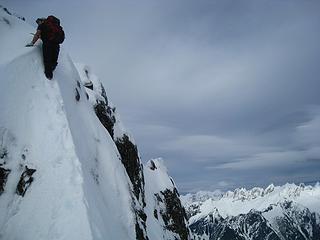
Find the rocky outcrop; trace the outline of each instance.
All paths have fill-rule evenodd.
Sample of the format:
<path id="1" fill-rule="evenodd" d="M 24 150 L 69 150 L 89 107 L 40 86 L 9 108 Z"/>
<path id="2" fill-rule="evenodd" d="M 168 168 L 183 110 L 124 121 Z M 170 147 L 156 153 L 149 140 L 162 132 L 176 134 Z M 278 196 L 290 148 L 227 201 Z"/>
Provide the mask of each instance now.
<path id="1" fill-rule="evenodd" d="M 12 172 L 8 169 L 6 169 L 2 167 L 0 167 L 0 195 L 2 194 L 5 188 L 5 187 L 9 173 Z"/>
<path id="2" fill-rule="evenodd" d="M 132 143 L 127 135 L 123 134 L 121 138 L 115 138 L 114 133 L 114 128 L 116 121 L 115 112 L 115 108 L 108 106 L 107 97 L 104 88 L 101 84 L 101 96 L 103 100 L 99 100 L 94 106 L 95 112 L 100 121 L 115 142 L 117 148 L 119 152 L 121 161 L 123 164 L 129 177 L 133 187 L 133 193 L 138 201 L 132 200 L 135 204 L 136 222 L 135 226 L 136 232 L 136 238 L 139 240 L 148 240 L 146 233 L 146 215 L 143 210 L 143 207 L 145 207 L 144 186 L 144 181 L 143 174 L 142 165 L 139 158 L 137 146 Z"/>
<path id="3" fill-rule="evenodd" d="M 135 212 L 136 220 L 135 228 L 136 232 L 136 238 L 139 240 L 148 240 L 146 229 L 146 222 L 147 216 L 144 211 L 145 203 L 144 181 L 143 172 L 143 167 L 140 161 L 137 147 L 130 139 L 128 135 L 117 128 L 118 120 L 116 117 L 116 108 L 109 106 L 109 104 L 105 89 L 101 83 L 90 79 L 90 74 L 88 69 L 84 69 L 84 73 L 82 79 L 83 84 L 86 88 L 86 91 L 93 105 L 96 115 L 115 143 L 116 146 L 120 155 L 119 158 L 125 168 L 133 188 L 133 194 L 134 196 L 132 200 L 133 204 L 133 211 Z M 114 132 L 117 131 L 117 136 Z"/>
<path id="4" fill-rule="evenodd" d="M 179 194 L 174 182 L 168 174 L 167 169 L 162 159 L 152 159 L 146 164 L 144 170 L 144 175 L 146 179 L 146 194 L 148 213 L 152 219 L 148 224 L 158 224 L 158 228 L 162 230 L 164 235 L 162 236 L 153 236 L 154 239 L 179 240 L 190 240 L 190 231 L 188 227 L 186 213 L 184 208 L 181 203 Z"/>
<path id="5" fill-rule="evenodd" d="M 140 161 L 137 146 L 132 142 L 127 134 L 123 133 L 119 136 L 115 136 L 115 125 L 117 121 L 116 116 L 116 109 L 108 105 L 108 101 L 105 90 L 101 83 L 99 87 L 100 89 L 100 95 L 97 99 L 94 108 L 95 112 L 101 123 L 109 133 L 115 143 L 121 157 L 121 161 L 125 167 L 127 173 L 133 186 L 133 190 L 134 194 L 138 200 L 142 203 L 143 207 L 145 206 L 144 187 L 143 167 Z M 95 87 L 90 80 L 90 89 Z M 88 75 L 88 73 L 85 74 Z"/>
<path id="6" fill-rule="evenodd" d="M 113 109 L 107 105 L 104 101 L 99 101 L 95 104 L 94 109 L 96 114 L 102 124 L 109 133 L 112 138 L 114 139 L 114 130 L 113 128 L 116 121 L 114 114 L 115 109 Z"/>
<path id="7" fill-rule="evenodd" d="M 101 85 L 103 90 L 102 92 L 102 96 L 105 101 L 99 101 L 95 104 L 94 109 L 98 118 L 102 124 L 109 133 L 114 140 L 117 148 L 119 152 L 121 161 L 123 164 L 129 177 L 133 187 L 133 193 L 138 201 L 133 200 L 135 206 L 136 220 L 135 228 L 136 232 L 136 238 L 139 240 L 148 240 L 146 233 L 146 216 L 143 211 L 143 207 L 145 207 L 144 188 L 144 180 L 143 175 L 142 166 L 139 159 L 137 147 L 130 141 L 129 137 L 125 134 L 120 138 L 115 139 L 114 132 L 114 126 L 116 122 L 115 113 L 115 109 L 107 105 L 107 98 L 103 86 Z"/>
<path id="8" fill-rule="evenodd" d="M 165 224 L 166 229 L 175 233 L 179 235 L 181 240 L 188 240 L 189 235 L 189 231 L 187 226 L 186 223 L 186 213 L 184 207 L 182 206 L 180 201 L 178 192 L 176 188 L 172 190 L 166 189 L 165 191 L 161 191 L 157 198 L 160 202 L 161 200 L 165 206 L 165 211 L 160 211 L 160 214 Z"/>
<path id="9" fill-rule="evenodd" d="M 83 86 L 85 86 L 86 91 L 89 96 L 89 100 L 92 104 L 96 115 L 113 140 L 119 153 L 119 158 L 126 170 L 128 176 L 132 185 L 132 206 L 136 219 L 135 227 L 136 235 L 136 239 L 141 240 L 146 240 L 153 238 L 171 240 L 186 240 L 190 239 L 190 232 L 187 224 L 186 213 L 180 201 L 178 192 L 173 182 L 166 173 L 162 172 L 153 161 L 150 161 L 150 168 L 155 174 L 160 173 L 167 184 L 168 188 L 164 188 L 157 186 L 151 187 L 151 198 L 147 200 L 145 191 L 146 185 L 143 165 L 141 164 L 138 149 L 130 135 L 122 128 L 116 109 L 108 101 L 105 89 L 95 76 L 91 74 L 87 67 L 83 67 L 79 70 Z M 160 233 L 164 234 L 147 236 L 147 223 L 158 225 L 156 227 Z M 158 181 L 152 177 L 148 179 L 152 184 Z M 150 213 L 148 209 L 152 209 Z"/>
<path id="10" fill-rule="evenodd" d="M 17 194 L 22 196 L 23 197 L 30 186 L 34 179 L 32 176 L 36 171 L 35 169 L 27 168 L 29 167 L 25 166 L 25 169 L 21 175 L 20 179 L 17 186 L 16 191 Z"/>
<path id="11" fill-rule="evenodd" d="M 25 21 L 25 18 L 15 13 L 11 13 L 7 8 L 2 6 L 3 5 L 0 5 L 0 9 L 1 9 L 7 13 L 7 14 L 12 15 L 18 18 L 23 21 Z M 8 24 L 10 25 L 9 22 Z"/>
<path id="12" fill-rule="evenodd" d="M 115 143 L 121 156 L 121 160 L 127 171 L 127 173 L 130 179 L 133 186 L 134 193 L 137 198 L 137 199 L 142 200 L 143 206 L 145 206 L 144 191 L 144 181 L 142 165 L 139 158 L 138 153 L 137 146 L 132 143 L 127 135 L 123 135 L 122 139 L 117 139 Z"/>

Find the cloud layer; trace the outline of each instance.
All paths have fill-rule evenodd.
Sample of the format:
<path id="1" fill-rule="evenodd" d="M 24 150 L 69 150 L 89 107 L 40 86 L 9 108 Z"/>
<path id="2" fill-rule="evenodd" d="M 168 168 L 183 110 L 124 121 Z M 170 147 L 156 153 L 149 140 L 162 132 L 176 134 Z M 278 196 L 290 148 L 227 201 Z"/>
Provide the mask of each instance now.
<path id="1" fill-rule="evenodd" d="M 163 157 L 181 191 L 195 191 L 201 189 L 227 189 L 241 186 L 266 185 L 272 182 L 279 184 L 289 181 L 306 182 L 319 180 L 320 166 L 320 104 L 319 89 L 320 35 L 318 28 L 320 5 L 319 1 L 266 1 L 228 1 L 193 1 L 145 0 L 132 2 L 127 0 L 113 1 L 62 1 L 36 0 L 27 2 L 13 0 L 1 3 L 12 8 L 32 21 L 38 17 L 54 14 L 61 18 L 67 34 L 65 45 L 75 60 L 89 64 L 106 85 L 108 94 L 118 108 L 127 127 L 133 132 L 144 161 L 154 157 Z"/>

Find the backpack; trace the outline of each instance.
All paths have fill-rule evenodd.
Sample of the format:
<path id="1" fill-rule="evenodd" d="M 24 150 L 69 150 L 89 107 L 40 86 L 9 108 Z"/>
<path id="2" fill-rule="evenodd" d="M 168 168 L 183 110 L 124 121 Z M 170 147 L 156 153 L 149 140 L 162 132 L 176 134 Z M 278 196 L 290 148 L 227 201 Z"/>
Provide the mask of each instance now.
<path id="1" fill-rule="evenodd" d="M 44 24 L 46 27 L 47 31 L 46 37 L 48 41 L 53 43 L 60 44 L 64 42 L 65 36 L 63 29 L 60 25 L 60 20 L 57 18 L 53 16 L 47 16 L 49 17 L 45 20 Z"/>

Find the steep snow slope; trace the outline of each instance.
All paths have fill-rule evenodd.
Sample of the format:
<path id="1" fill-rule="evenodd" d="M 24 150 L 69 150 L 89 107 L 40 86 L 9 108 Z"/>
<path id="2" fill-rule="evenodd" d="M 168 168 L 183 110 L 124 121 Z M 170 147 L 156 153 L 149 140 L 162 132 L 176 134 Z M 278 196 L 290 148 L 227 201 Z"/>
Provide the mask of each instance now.
<path id="1" fill-rule="evenodd" d="M 86 86 L 89 100 L 101 122 L 113 138 L 120 153 L 121 160 L 125 167 L 133 185 L 133 192 L 136 200 L 133 201 L 137 223 L 136 227 L 137 239 L 160 239 L 169 240 L 190 239 L 190 234 L 187 225 L 185 210 L 181 204 L 178 192 L 172 179 L 168 175 L 167 170 L 161 159 L 150 160 L 144 167 L 140 163 L 140 158 L 133 137 L 126 131 L 121 122 L 115 107 L 108 100 L 103 86 L 100 82 L 97 76 L 93 74 L 88 66 L 81 64 L 77 64 L 83 85 Z M 146 234 L 146 236 L 141 235 Z"/>
<path id="2" fill-rule="evenodd" d="M 147 220 L 147 227 L 152 230 L 149 235 L 150 239 L 164 239 L 169 240 L 184 239 L 188 239 L 189 231 L 187 227 L 186 214 L 184 209 L 181 204 L 177 190 L 172 178 L 168 177 L 167 170 L 163 163 L 162 159 L 154 159 L 149 161 L 144 169 L 144 173 L 146 182 L 146 213 L 148 217 Z"/>
<path id="3" fill-rule="evenodd" d="M 22 47 L 27 41 L 27 37 L 22 37 L 23 33 L 27 36 L 30 31 L 35 31 L 26 24 L 7 14 L 3 13 L 0 8 L 0 19 L 7 19 L 0 22 L 1 32 L 1 51 L 0 82 L 1 80 L 0 99 L 1 103 L 0 134 L 2 152 L 6 152 L 2 159 L 1 167 L 10 171 L 4 191 L 1 195 L 0 233 L 3 239 L 103 239 L 107 236 L 111 239 L 135 239 L 134 228 L 134 217 L 131 206 L 130 181 L 119 159 L 118 153 L 111 138 L 106 130 L 102 127 L 89 104 L 81 87 L 79 75 L 72 62 L 62 48 L 58 65 L 53 81 L 48 81 L 43 74 L 40 46 L 29 48 Z M 16 194 L 16 187 L 25 167 L 36 170 L 32 176 L 35 179 L 23 197 Z M 80 101 L 76 100 L 77 91 L 80 96 Z"/>
<path id="4" fill-rule="evenodd" d="M 150 170 L 149 165 L 144 168 L 140 161 L 138 150 L 131 135 L 124 129 L 114 106 L 108 101 L 104 87 L 87 66 L 79 64 L 76 68 L 63 48 L 60 53 L 59 62 L 52 81 L 46 79 L 43 72 L 41 43 L 29 49 L 23 46 L 33 38 L 29 33 L 34 32 L 33 28 L 0 6 L 0 102 L 0 240 L 20 239 L 27 240 L 75 239 L 84 240 L 115 239 L 162 240 L 177 239 L 185 240 L 190 239 L 185 213 L 175 186 L 161 162 L 153 161 L 156 168 Z M 159 216 L 155 216 L 155 211 L 159 211 Z M 160 178 L 165 184 L 159 184 Z"/>

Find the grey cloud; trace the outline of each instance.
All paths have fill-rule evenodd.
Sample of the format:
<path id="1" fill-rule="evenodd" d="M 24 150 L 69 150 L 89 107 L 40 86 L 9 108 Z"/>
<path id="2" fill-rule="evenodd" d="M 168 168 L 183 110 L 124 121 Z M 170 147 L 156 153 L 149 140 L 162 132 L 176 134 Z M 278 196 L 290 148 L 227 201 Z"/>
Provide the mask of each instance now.
<path id="1" fill-rule="evenodd" d="M 311 181 L 319 179 L 319 109 L 320 103 L 319 90 L 320 86 L 319 77 L 320 35 L 318 29 L 320 1 L 278 1 L 274 0 L 214 1 L 165 0 L 117 1 L 62 1 L 36 0 L 23 2 L 18 0 L 0 1 L 25 16 L 30 23 L 40 15 L 56 14 L 62 20 L 67 36 L 64 46 L 75 60 L 90 65 L 104 83 L 109 97 L 117 107 L 124 123 L 136 139 L 143 161 L 156 157 L 163 157 L 178 185 L 182 191 L 222 188 L 228 189 L 239 186 L 267 185 L 272 182 L 281 183 L 288 181 Z"/>

